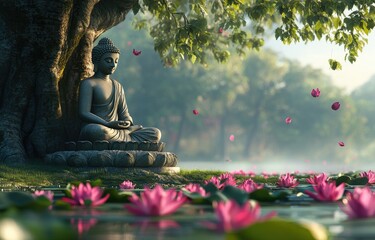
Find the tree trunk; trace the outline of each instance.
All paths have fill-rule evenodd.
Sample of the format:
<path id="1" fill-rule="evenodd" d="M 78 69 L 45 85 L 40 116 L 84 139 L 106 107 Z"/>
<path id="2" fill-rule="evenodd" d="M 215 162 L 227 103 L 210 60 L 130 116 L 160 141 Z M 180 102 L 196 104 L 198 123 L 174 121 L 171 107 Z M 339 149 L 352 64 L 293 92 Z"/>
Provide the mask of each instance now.
<path id="1" fill-rule="evenodd" d="M 220 121 L 219 128 L 218 147 L 217 149 L 218 157 L 225 158 L 226 156 L 226 140 L 227 142 L 226 133 L 226 124 L 227 116 L 225 113 L 228 111 L 224 111 L 224 115 L 221 116 Z"/>
<path id="2" fill-rule="evenodd" d="M 245 137 L 243 153 L 242 156 L 247 159 L 253 155 L 255 155 L 251 153 L 252 146 L 256 136 L 260 127 L 260 119 L 261 109 L 263 105 L 261 105 L 261 100 L 254 106 L 257 106 L 255 110 L 254 119 L 253 123 L 252 121 L 252 126 L 247 129 Z"/>
<path id="3" fill-rule="evenodd" d="M 182 138 L 182 135 L 186 120 L 186 110 L 185 108 L 181 108 L 181 114 L 180 116 L 181 118 L 179 122 L 178 130 L 174 146 L 173 151 L 174 153 L 178 153 L 179 151 L 180 142 Z"/>
<path id="4" fill-rule="evenodd" d="M 123 21 L 134 4 L 134 0 L 13 0 L 0 2 L 0 99 L 0 132 L 4 137 L 0 142 L 0 162 L 9 163 L 16 163 L 23 162 L 29 157 L 42 157 L 46 154 L 60 149 L 66 140 L 75 139 L 79 130 L 79 124 L 76 113 L 78 88 L 80 80 L 92 74 L 91 57 L 91 50 L 95 39 L 108 29 Z"/>

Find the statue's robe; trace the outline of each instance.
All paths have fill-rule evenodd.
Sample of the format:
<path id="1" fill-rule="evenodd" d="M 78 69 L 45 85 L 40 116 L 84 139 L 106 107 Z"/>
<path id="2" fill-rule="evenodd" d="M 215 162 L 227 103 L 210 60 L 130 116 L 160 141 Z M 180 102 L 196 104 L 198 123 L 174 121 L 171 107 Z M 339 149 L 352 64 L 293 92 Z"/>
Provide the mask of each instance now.
<path id="1" fill-rule="evenodd" d="M 91 104 L 91 112 L 108 122 L 113 121 L 131 121 L 131 126 L 127 129 L 113 129 L 100 124 L 88 123 L 83 123 L 81 130 L 79 139 L 82 140 L 94 141 L 98 140 L 117 141 L 126 141 L 141 142 L 145 141 L 152 142 L 159 142 L 161 137 L 160 129 L 149 127 L 143 127 L 139 125 L 134 125 L 133 120 L 128 111 L 128 106 L 127 108 L 125 93 L 120 83 L 112 79 L 113 87 L 111 96 L 107 103 L 98 105 Z"/>

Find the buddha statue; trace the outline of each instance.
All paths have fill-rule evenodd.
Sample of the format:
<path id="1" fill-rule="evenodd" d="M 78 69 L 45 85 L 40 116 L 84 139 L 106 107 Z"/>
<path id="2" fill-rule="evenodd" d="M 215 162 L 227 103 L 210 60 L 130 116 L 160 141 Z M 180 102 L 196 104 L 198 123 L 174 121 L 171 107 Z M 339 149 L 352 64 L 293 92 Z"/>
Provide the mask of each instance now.
<path id="1" fill-rule="evenodd" d="M 94 65 L 94 74 L 92 77 L 82 80 L 80 84 L 79 95 L 79 116 L 83 123 L 80 133 L 79 140 L 87 140 L 93 142 L 99 140 L 115 141 L 152 142 L 156 143 L 160 141 L 161 133 L 159 129 L 151 127 L 144 127 L 140 125 L 135 125 L 131 116 L 129 113 L 124 90 L 120 83 L 109 77 L 115 72 L 120 56 L 120 50 L 114 45 L 110 39 L 106 38 L 102 38 L 92 51 L 92 61 Z"/>

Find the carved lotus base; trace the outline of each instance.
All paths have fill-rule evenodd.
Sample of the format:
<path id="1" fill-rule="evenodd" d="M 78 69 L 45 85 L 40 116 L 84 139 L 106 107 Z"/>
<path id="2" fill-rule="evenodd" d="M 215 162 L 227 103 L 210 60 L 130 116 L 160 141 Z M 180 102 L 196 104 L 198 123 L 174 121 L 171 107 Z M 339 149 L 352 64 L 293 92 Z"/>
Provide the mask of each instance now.
<path id="1" fill-rule="evenodd" d="M 85 151 L 62 151 L 49 154 L 44 158 L 44 161 L 49 164 L 70 166 L 77 167 L 108 167 L 131 168 L 154 168 L 175 167 L 178 161 L 177 157 L 174 153 L 166 152 L 147 151 L 131 150 L 127 151 L 121 150 L 104 150 L 100 151 L 96 150 L 87 150 Z"/>

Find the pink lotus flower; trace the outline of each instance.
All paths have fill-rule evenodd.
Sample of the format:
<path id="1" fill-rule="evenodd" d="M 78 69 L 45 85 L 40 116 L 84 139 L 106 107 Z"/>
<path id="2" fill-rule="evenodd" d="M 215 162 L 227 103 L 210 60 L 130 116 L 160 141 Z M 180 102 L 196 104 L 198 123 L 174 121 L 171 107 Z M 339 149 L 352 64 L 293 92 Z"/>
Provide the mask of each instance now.
<path id="1" fill-rule="evenodd" d="M 292 118 L 288 116 L 288 117 L 285 118 L 285 123 L 287 124 L 291 124 L 292 122 Z"/>
<path id="2" fill-rule="evenodd" d="M 339 206 L 343 212 L 347 214 L 349 218 L 353 219 L 360 218 L 366 218 L 375 217 L 375 193 L 371 191 L 371 189 L 367 187 L 363 188 L 360 188 L 356 187 L 353 192 L 354 193 L 348 192 L 346 195 L 346 199 L 343 199 L 343 204 Z"/>
<path id="3" fill-rule="evenodd" d="M 328 176 L 324 173 L 320 173 L 322 174 L 315 175 L 311 177 L 306 179 L 307 182 L 313 185 L 317 185 L 323 182 L 327 182 L 328 178 Z"/>
<path id="4" fill-rule="evenodd" d="M 250 193 L 256 190 L 261 189 L 263 188 L 263 184 L 259 184 L 259 185 L 256 183 L 251 179 L 248 179 L 243 182 L 243 183 L 238 186 L 238 188 L 246 192 Z"/>
<path id="5" fill-rule="evenodd" d="M 126 180 L 120 184 L 119 185 L 120 189 L 134 189 L 136 185 L 137 184 L 135 184 L 132 182 L 128 180 Z"/>
<path id="6" fill-rule="evenodd" d="M 314 98 L 315 96 L 315 98 L 320 96 L 320 92 L 319 88 L 315 88 L 317 89 L 312 89 L 311 94 Z"/>
<path id="7" fill-rule="evenodd" d="M 43 196 L 50 200 L 50 202 L 53 202 L 54 193 L 51 191 L 37 190 L 31 195 L 35 198 L 42 196 Z"/>
<path id="8" fill-rule="evenodd" d="M 236 186 L 236 181 L 233 175 L 229 173 L 224 173 L 219 176 L 220 177 L 216 177 L 214 176 L 210 178 L 211 179 L 205 181 L 204 183 L 207 184 L 211 182 L 212 183 L 219 189 L 221 189 L 228 185 L 235 186 Z"/>
<path id="9" fill-rule="evenodd" d="M 194 108 L 193 113 L 194 115 L 198 115 L 199 113 L 199 111 L 195 109 Z"/>
<path id="10" fill-rule="evenodd" d="M 174 189 L 164 190 L 161 186 L 157 184 L 154 189 L 150 189 L 146 187 L 139 197 L 134 193 L 129 199 L 132 204 L 130 205 L 125 205 L 125 207 L 130 213 L 141 216 L 161 216 L 170 214 L 174 212 L 184 204 L 187 199 L 182 193 L 183 192 L 178 192 Z"/>
<path id="11" fill-rule="evenodd" d="M 133 49 L 133 55 L 137 56 L 141 54 L 142 51 L 140 51 Z"/>
<path id="12" fill-rule="evenodd" d="M 293 176 L 288 173 L 285 174 L 280 176 L 276 184 L 279 187 L 289 188 L 293 188 L 300 184 L 299 183 L 298 180 L 293 177 L 295 176 Z"/>
<path id="13" fill-rule="evenodd" d="M 345 146 L 344 142 L 340 141 L 338 143 L 339 146 L 344 147 Z"/>
<path id="14" fill-rule="evenodd" d="M 331 107 L 333 111 L 334 109 L 335 111 L 339 109 L 340 107 L 340 103 L 338 102 L 334 102 Z"/>
<path id="15" fill-rule="evenodd" d="M 213 205 L 215 213 L 219 221 L 215 224 L 206 224 L 206 226 L 212 229 L 215 229 L 222 232 L 227 232 L 240 229 L 246 227 L 259 221 L 263 221 L 271 218 L 275 216 L 277 212 L 272 212 L 263 217 L 260 217 L 260 213 L 261 211 L 260 207 L 258 203 L 256 203 L 252 206 L 249 201 L 242 206 L 238 204 L 235 200 L 230 200 L 226 202 L 214 202 Z"/>
<path id="16" fill-rule="evenodd" d="M 98 206 L 104 204 L 110 196 L 109 194 L 108 194 L 102 198 L 103 191 L 99 186 L 93 187 L 89 184 L 91 183 L 86 183 L 86 185 L 82 183 L 80 183 L 78 187 L 74 186 L 72 188 L 70 192 L 72 197 L 72 198 L 63 197 L 61 200 L 66 202 L 74 206 Z"/>
<path id="17" fill-rule="evenodd" d="M 375 172 L 374 172 L 371 170 L 367 171 L 369 172 L 361 172 L 359 175 L 362 177 L 366 177 L 368 180 L 368 184 L 375 184 Z"/>
<path id="18" fill-rule="evenodd" d="M 197 193 L 203 197 L 205 197 L 209 195 L 210 194 L 206 192 L 204 188 L 199 185 L 201 184 L 192 183 L 190 183 L 183 188 L 185 189 L 191 193 Z"/>
<path id="19" fill-rule="evenodd" d="M 233 134 L 229 136 L 229 139 L 232 143 L 235 139 L 235 136 Z"/>
<path id="20" fill-rule="evenodd" d="M 345 183 L 343 183 L 336 187 L 336 182 L 334 181 L 329 183 L 327 182 L 323 182 L 317 185 L 312 186 L 314 187 L 315 193 L 307 190 L 305 192 L 306 194 L 317 201 L 328 202 L 334 202 L 342 198 L 345 188 Z"/>

